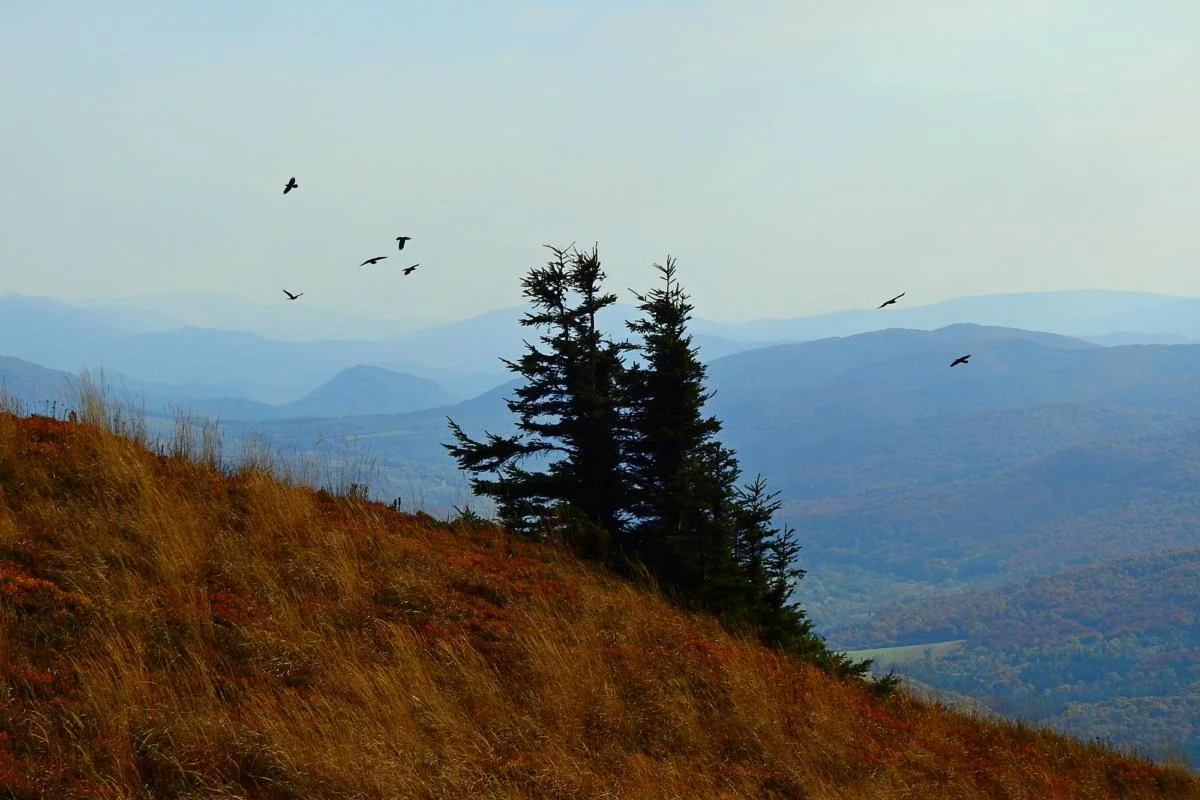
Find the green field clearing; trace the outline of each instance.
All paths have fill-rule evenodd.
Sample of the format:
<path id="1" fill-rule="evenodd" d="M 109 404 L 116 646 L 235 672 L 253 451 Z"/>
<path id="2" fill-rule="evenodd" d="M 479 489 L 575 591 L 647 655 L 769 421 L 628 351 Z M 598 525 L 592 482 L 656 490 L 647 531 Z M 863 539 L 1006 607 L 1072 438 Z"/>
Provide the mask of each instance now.
<path id="1" fill-rule="evenodd" d="M 848 656 L 856 660 L 869 658 L 873 660 L 875 667 L 887 667 L 927 659 L 936 659 L 960 648 L 967 641 L 963 639 L 934 643 L 856 650 L 847 652 Z"/>

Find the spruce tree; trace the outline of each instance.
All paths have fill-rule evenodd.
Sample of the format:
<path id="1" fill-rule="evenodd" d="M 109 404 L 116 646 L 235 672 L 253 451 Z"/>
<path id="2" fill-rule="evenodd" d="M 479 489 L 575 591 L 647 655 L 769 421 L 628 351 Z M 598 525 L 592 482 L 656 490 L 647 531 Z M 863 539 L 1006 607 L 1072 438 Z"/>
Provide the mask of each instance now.
<path id="1" fill-rule="evenodd" d="M 624 524 L 622 512 L 625 490 L 620 437 L 623 371 L 622 353 L 631 346 L 610 341 L 596 326 L 596 313 L 617 301 L 615 295 L 601 291 L 604 274 L 595 248 L 589 253 L 550 247 L 554 255 L 544 266 L 532 268 L 522 282 L 523 294 L 534 308 L 520 319 L 522 325 L 543 330 L 536 345 L 526 342 L 526 350 L 517 361 L 503 360 L 507 368 L 525 378 L 506 405 L 517 417 L 517 433 L 511 437 L 488 433 L 483 441 L 472 440 L 452 418 L 448 421 L 456 443 L 443 445 L 470 476 L 472 490 L 495 500 L 499 519 L 514 530 L 532 533 L 552 509 L 567 511 L 612 534 L 619 534 Z M 524 464 L 529 458 L 555 458 L 543 469 L 528 469 Z"/>
<path id="2" fill-rule="evenodd" d="M 820 663 L 844 674 L 861 674 L 869 665 L 857 665 L 827 649 L 801 607 L 792 598 L 796 583 L 805 573 L 794 564 L 800 549 L 793 528 L 776 526 L 773 521 L 781 506 L 777 493 L 769 493 L 761 475 L 741 489 L 737 485 L 742 473 L 734 453 L 717 439 L 722 423 L 703 409 L 712 394 L 704 388 L 706 370 L 687 330 L 693 308 L 678 282 L 675 261 L 668 256 L 665 265 L 654 265 L 662 279 L 662 286 L 636 297 L 644 317 L 627 325 L 641 340 L 639 348 L 643 361 L 626 372 L 628 408 L 626 458 L 631 490 L 631 530 L 628 538 L 631 554 L 643 560 L 664 586 L 685 603 L 719 614 L 728 625 L 751 628 L 766 643 Z"/>
<path id="3" fill-rule="evenodd" d="M 687 330 L 693 308 L 677 280 L 676 261 L 668 256 L 665 265 L 654 265 L 662 279 L 662 286 L 644 294 L 635 294 L 644 318 L 627 323 L 630 331 L 641 336 L 640 353 L 645 363 L 634 366 L 627 374 L 629 440 L 625 451 L 631 485 L 630 509 L 634 518 L 629 539 L 633 554 L 644 561 L 665 585 L 708 607 L 738 605 L 731 596 L 741 593 L 743 583 L 731 550 L 732 480 L 736 480 L 737 466 L 732 454 L 715 439 L 722 426 L 717 418 L 704 414 L 704 406 L 711 395 L 704 388 L 705 370 Z"/>

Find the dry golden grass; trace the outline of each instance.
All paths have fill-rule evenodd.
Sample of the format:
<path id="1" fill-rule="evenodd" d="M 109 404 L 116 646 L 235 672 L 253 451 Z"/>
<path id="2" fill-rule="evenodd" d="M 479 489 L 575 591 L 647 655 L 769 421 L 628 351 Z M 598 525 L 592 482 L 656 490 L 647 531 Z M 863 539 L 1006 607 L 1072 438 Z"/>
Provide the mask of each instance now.
<path id="1" fill-rule="evenodd" d="M 722 632 L 711 619 L 687 614 L 554 548 L 517 542 L 495 527 L 461 528 L 279 483 L 260 469 L 226 477 L 205 466 L 159 456 L 98 426 L 0 414 L 0 797 L 210 798 L 1102 798 L 1200 798 L 1194 777 L 1042 731 L 976 720 L 903 696 L 884 702 L 872 699 L 857 682 L 842 683 Z"/>

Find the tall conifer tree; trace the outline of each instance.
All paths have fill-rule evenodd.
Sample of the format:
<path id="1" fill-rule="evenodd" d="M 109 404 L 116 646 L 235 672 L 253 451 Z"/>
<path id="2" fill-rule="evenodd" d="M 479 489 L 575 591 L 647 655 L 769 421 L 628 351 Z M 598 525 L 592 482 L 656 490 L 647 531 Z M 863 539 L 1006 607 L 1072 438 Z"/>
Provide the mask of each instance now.
<path id="1" fill-rule="evenodd" d="M 517 435 L 504 436 L 488 433 L 483 441 L 472 440 L 452 418 L 449 422 L 456 443 L 443 445 L 471 477 L 472 489 L 495 500 L 500 521 L 517 530 L 532 532 L 549 509 L 563 505 L 610 534 L 619 534 L 624 524 L 622 509 L 626 487 L 622 467 L 620 438 L 613 433 L 620 429 L 623 377 L 622 353 L 631 346 L 610 341 L 596 326 L 596 313 L 617 301 L 615 295 L 601 291 L 604 274 L 595 248 L 589 253 L 550 247 L 554 255 L 545 266 L 532 268 L 522 281 L 523 293 L 534 308 L 520 319 L 523 326 L 542 329 L 538 344 L 526 343 L 525 353 L 516 361 L 504 360 L 507 368 L 525 378 L 506 405 L 517 417 Z M 542 469 L 527 469 L 522 462 L 535 457 L 557 457 Z"/>

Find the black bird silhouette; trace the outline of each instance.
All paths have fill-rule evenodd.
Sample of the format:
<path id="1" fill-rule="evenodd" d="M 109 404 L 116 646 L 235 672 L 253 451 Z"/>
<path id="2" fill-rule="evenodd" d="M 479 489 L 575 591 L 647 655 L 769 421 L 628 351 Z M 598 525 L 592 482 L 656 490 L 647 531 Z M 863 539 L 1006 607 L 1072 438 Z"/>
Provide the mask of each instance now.
<path id="1" fill-rule="evenodd" d="M 959 364 L 967 364 L 971 354 L 967 354 L 959 357 L 954 360 L 949 366 L 953 367 Z"/>
<path id="2" fill-rule="evenodd" d="M 413 237 L 405 236 L 397 236 L 396 239 L 398 243 L 398 250 L 403 250 L 407 241 L 411 240 Z"/>
<path id="3" fill-rule="evenodd" d="M 404 269 L 403 272 L 404 275 L 408 275 L 415 271 L 419 265 L 418 263 Z"/>
<path id="4" fill-rule="evenodd" d="M 287 296 L 289 300 L 295 300 L 300 298 L 303 294 L 303 292 L 294 294 L 284 288 L 283 291 Z"/>
<path id="5" fill-rule="evenodd" d="M 373 265 L 384 259 L 389 258 L 386 256 L 381 256 L 377 257 L 370 258 L 361 263 L 360 266 Z"/>
<path id="6" fill-rule="evenodd" d="M 298 188 L 298 184 L 294 176 L 289 179 L 283 190 L 283 194 L 285 195 L 293 189 Z"/>
<path id="7" fill-rule="evenodd" d="M 902 297 L 905 296 L 906 292 L 902 292 L 902 293 L 891 299 L 886 301 L 876 308 L 881 309 L 889 305 L 894 304 Z"/>

